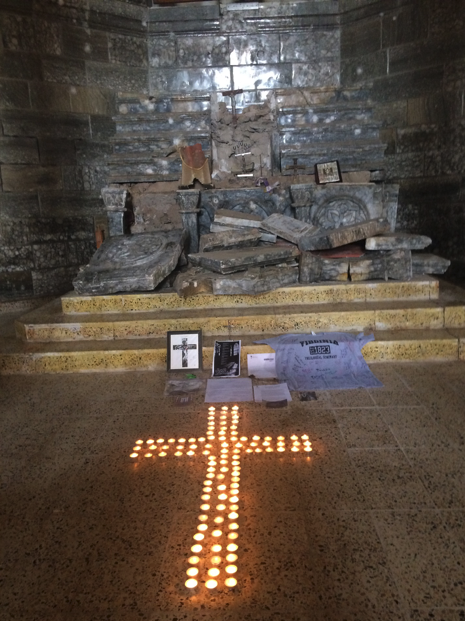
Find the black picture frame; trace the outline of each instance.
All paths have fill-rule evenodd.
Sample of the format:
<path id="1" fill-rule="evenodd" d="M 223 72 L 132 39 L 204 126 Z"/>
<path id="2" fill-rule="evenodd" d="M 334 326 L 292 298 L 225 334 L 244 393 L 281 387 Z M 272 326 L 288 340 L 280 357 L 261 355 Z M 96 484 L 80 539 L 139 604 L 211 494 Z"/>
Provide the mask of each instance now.
<path id="1" fill-rule="evenodd" d="M 167 331 L 167 371 L 186 371 L 202 369 L 202 330 L 194 331 Z"/>
<path id="2" fill-rule="evenodd" d="M 315 165 L 315 178 L 317 184 L 338 183 L 342 183 L 342 176 L 339 163 L 337 160 L 329 161 L 330 162 L 319 163 Z"/>

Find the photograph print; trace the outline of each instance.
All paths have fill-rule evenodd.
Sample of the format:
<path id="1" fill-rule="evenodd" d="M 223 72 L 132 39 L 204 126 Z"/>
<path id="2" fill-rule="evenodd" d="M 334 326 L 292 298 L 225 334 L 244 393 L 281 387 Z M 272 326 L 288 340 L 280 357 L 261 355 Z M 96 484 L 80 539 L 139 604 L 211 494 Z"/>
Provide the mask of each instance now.
<path id="1" fill-rule="evenodd" d="M 171 331 L 167 333 L 167 355 L 168 371 L 179 371 L 200 369 L 202 365 L 202 335 L 201 331 Z"/>

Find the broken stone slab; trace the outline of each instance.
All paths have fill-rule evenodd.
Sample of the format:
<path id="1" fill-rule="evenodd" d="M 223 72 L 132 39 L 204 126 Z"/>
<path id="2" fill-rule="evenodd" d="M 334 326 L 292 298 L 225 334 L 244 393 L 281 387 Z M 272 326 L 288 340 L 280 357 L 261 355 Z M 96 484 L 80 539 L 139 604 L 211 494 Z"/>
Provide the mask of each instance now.
<path id="1" fill-rule="evenodd" d="M 299 277 L 299 269 L 296 263 L 272 266 L 258 267 L 230 275 L 226 277 L 198 267 L 191 267 L 185 272 L 178 275 L 174 284 L 175 291 L 182 297 L 188 297 L 200 294 L 231 295 L 253 295 L 274 290 L 278 288 L 297 284 Z"/>
<path id="2" fill-rule="evenodd" d="M 410 250 L 401 250 L 382 252 L 372 252 L 360 258 L 327 259 L 309 252 L 302 252 L 300 259 L 300 271 L 299 280 L 301 284 L 308 284 L 313 282 L 332 281 L 344 281 L 348 280 L 355 281 L 385 279 L 404 280 L 410 280 L 412 276 L 412 263 Z"/>
<path id="3" fill-rule="evenodd" d="M 418 253 L 412 252 L 412 270 L 414 275 L 433 274 L 445 274 L 452 261 L 430 253 Z"/>
<path id="4" fill-rule="evenodd" d="M 411 234 L 398 232 L 396 233 L 367 238 L 365 244 L 366 250 L 392 250 L 399 249 L 422 250 L 432 243 L 432 239 L 424 235 Z"/>
<path id="5" fill-rule="evenodd" d="M 90 260 L 89 264 L 82 268 L 73 282 L 74 287 L 77 293 L 83 295 L 98 295 L 129 291 L 146 291 L 155 289 L 174 269 L 177 265 L 187 239 L 187 233 L 183 230 L 171 230 L 120 236 L 106 239 Z"/>
<path id="6" fill-rule="evenodd" d="M 320 250 L 334 248 L 365 239 L 380 234 L 389 232 L 390 228 L 389 222 L 385 219 L 379 218 L 341 227 L 336 229 L 328 230 L 321 230 L 319 234 L 302 237 L 299 241 L 298 245 L 299 249 L 303 251 Z"/>
<path id="7" fill-rule="evenodd" d="M 371 252 L 363 257 L 350 260 L 349 265 L 349 276 L 351 281 L 355 281 L 376 280 L 380 279 L 385 280 L 391 279 L 405 281 L 411 280 L 412 276 L 412 260 L 411 251 L 406 249 L 400 249 L 391 251 Z"/>
<path id="8" fill-rule="evenodd" d="M 195 266 L 200 266 L 222 274 L 228 274 L 254 267 L 277 264 L 289 261 L 296 258 L 299 254 L 298 249 L 293 246 L 281 246 L 277 247 L 259 246 L 261 247 L 208 252 L 206 253 L 190 254 L 188 258 L 190 263 Z"/>
<path id="9" fill-rule="evenodd" d="M 246 230 L 251 230 L 246 227 L 238 227 L 225 225 L 214 222 L 210 224 L 210 231 L 213 233 L 220 233 L 225 231 Z M 261 234 L 260 241 L 264 242 L 275 243 L 277 239 L 277 235 L 267 232 L 260 229 Z"/>
<path id="10" fill-rule="evenodd" d="M 226 250 L 235 248 L 252 247 L 257 245 L 261 238 L 261 231 L 258 229 L 231 229 L 233 230 L 216 233 L 212 233 L 200 236 L 199 252 L 208 252 L 218 250 Z"/>
<path id="11" fill-rule="evenodd" d="M 218 209 L 214 215 L 214 222 L 216 223 L 238 227 L 258 228 L 263 220 L 262 217 L 254 214 L 250 214 L 233 210 Z"/>
<path id="12" fill-rule="evenodd" d="M 260 227 L 282 238 L 295 244 L 299 243 L 300 239 L 307 236 L 316 236 L 320 231 L 319 227 L 313 225 L 282 214 L 274 213 L 260 223 Z"/>

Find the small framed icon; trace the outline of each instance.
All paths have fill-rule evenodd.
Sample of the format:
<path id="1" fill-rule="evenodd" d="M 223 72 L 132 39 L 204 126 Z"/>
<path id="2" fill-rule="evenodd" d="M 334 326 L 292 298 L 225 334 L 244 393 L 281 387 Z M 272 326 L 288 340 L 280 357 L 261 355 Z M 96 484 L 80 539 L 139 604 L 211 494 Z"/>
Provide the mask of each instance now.
<path id="1" fill-rule="evenodd" d="M 317 184 L 336 183 L 342 183 L 342 177 L 339 162 L 336 160 L 328 162 L 320 163 L 315 165 L 315 175 Z"/>
<path id="2" fill-rule="evenodd" d="M 202 368 L 202 331 L 169 331 L 167 334 L 167 371 L 173 371 L 195 370 Z"/>

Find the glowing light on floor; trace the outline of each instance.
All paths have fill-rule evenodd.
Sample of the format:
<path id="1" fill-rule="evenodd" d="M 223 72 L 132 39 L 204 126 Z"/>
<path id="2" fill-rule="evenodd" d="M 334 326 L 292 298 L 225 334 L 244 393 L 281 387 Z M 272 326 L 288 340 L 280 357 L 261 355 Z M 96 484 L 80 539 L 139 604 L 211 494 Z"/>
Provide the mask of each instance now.
<path id="1" fill-rule="evenodd" d="M 278 436 L 275 441 L 271 436 L 254 435 L 249 439 L 246 435 L 238 438 L 239 408 L 224 406 L 217 410 L 214 406 L 209 406 L 208 411 L 207 436 L 196 438 L 180 438 L 136 440 L 130 456 L 132 462 L 147 461 L 140 458 L 152 458 L 149 463 L 153 463 L 157 458 L 170 457 L 182 458 L 185 454 L 191 458 L 201 455 L 207 464 L 206 478 L 203 482 L 200 509 L 203 513 L 198 516 L 197 531 L 193 535 L 194 543 L 190 548 L 192 555 L 187 558 L 185 588 L 190 589 L 206 587 L 210 591 L 216 589 L 219 584 L 232 589 L 238 584 L 239 566 L 239 542 L 240 518 L 239 493 L 241 474 L 241 456 L 246 454 L 259 455 L 250 459 L 272 459 L 266 456 L 271 453 L 290 451 L 283 459 L 296 459 L 301 451 L 309 453 L 313 450 L 308 435 Z M 224 546 L 227 552 L 226 556 L 219 556 Z M 303 458 L 310 459 L 310 455 L 302 455 Z"/>

